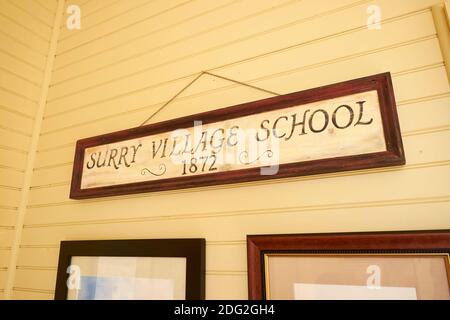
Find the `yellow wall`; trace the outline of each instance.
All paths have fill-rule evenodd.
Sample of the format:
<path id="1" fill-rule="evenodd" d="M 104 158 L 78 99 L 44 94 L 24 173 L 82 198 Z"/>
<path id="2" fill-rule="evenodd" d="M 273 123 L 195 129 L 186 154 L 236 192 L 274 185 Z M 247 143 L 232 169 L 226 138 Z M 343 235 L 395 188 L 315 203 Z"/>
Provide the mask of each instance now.
<path id="1" fill-rule="evenodd" d="M 430 7 L 440 0 L 380 0 L 376 1 L 338 0 L 194 0 L 121 0 L 80 0 L 68 2 L 80 4 L 82 17 L 81 31 L 68 31 L 63 22 L 61 27 L 35 162 L 18 256 L 12 297 L 16 299 L 53 299 L 59 244 L 60 240 L 89 239 L 161 238 L 205 237 L 207 244 L 206 298 L 211 299 L 247 299 L 246 234 L 259 234 L 429 229 L 450 228 L 450 147 L 450 89 Z M 392 73 L 407 161 L 404 167 L 361 171 L 261 182 L 77 201 L 68 199 L 75 141 L 82 138 L 137 126 L 192 79 L 202 69 L 282 93 L 287 93 L 387 71 Z M 267 97 L 267 94 L 205 75 L 152 120 L 159 121 Z M 373 2 L 381 7 L 382 19 L 381 30 L 367 30 L 367 6 Z M 10 170 L 5 172 L 18 175 L 9 179 L 11 186 L 20 187 L 20 173 Z M 4 193 L 15 191 L 1 188 L 2 205 L 15 206 Z M 7 246 L 9 229 L 1 229 L 2 246 Z M 26 150 L 26 138 L 16 134 L 14 141 L 23 141 L 22 150 Z M 55 4 L 50 0 L 31 0 L 42 5 Z M 14 210 L 2 210 L 2 216 L 13 215 Z M 20 159 L 21 152 L 4 151 Z M 2 218 L 1 223 L 10 226 L 12 219 Z M 0 258 L 4 267 L 6 250 L 2 250 Z M 21 117 L 16 121 L 32 122 L 32 118 Z M 11 125 L 4 118 L 2 109 L 1 125 Z M 17 103 L 14 110 L 29 110 Z M 26 66 L 16 62 L 15 72 Z"/>
<path id="2" fill-rule="evenodd" d="M 23 185 L 38 103 L 41 96 L 42 85 L 57 1 L 1 0 L 0 5 L 0 298 L 3 297 L 15 231 L 15 225 L 21 200 Z"/>

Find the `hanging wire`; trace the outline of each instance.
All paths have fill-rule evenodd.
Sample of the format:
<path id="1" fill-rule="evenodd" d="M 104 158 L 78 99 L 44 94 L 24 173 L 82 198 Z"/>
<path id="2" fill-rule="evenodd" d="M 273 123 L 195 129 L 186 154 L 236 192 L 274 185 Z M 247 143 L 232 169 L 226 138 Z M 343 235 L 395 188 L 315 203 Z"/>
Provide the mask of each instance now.
<path id="1" fill-rule="evenodd" d="M 242 82 L 222 76 L 211 73 L 207 71 L 202 71 L 190 82 L 178 92 L 170 99 L 166 102 L 160 107 L 143 122 L 140 126 L 146 125 L 145 124 L 149 121 L 157 114 L 161 111 L 172 102 L 182 93 L 187 89 L 201 77 L 206 74 L 215 77 L 235 83 L 254 89 L 268 93 L 277 96 L 281 95 L 280 94 L 275 92 L 258 87 Z"/>

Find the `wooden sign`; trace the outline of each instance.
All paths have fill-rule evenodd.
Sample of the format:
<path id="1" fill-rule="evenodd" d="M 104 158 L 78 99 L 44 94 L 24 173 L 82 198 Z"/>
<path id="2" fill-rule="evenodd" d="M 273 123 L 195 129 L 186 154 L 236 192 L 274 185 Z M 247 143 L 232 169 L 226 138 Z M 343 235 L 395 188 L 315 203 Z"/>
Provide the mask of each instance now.
<path id="1" fill-rule="evenodd" d="M 404 164 L 405 160 L 390 74 L 386 73 L 309 90 L 284 95 L 149 125 L 80 140 L 76 146 L 70 197 L 76 199 L 165 190 L 288 177 Z"/>

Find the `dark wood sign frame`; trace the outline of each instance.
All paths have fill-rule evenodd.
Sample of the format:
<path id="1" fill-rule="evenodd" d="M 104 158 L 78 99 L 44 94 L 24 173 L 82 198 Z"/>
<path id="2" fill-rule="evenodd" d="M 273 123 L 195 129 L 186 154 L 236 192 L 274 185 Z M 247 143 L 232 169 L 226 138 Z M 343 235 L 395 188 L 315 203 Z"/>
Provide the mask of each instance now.
<path id="1" fill-rule="evenodd" d="M 410 253 L 414 254 L 421 253 L 445 253 L 450 254 L 450 230 L 437 230 L 433 231 L 418 231 L 384 232 L 342 233 L 318 234 L 297 234 L 275 235 L 247 235 L 248 290 L 249 300 L 261 300 L 266 299 L 265 290 L 264 254 L 271 253 L 325 254 L 401 254 Z"/>
<path id="2" fill-rule="evenodd" d="M 222 184 L 226 184 L 306 175 L 400 165 L 406 164 L 390 72 L 312 89 L 247 103 L 148 125 L 88 138 L 77 141 L 73 169 L 70 198 L 79 199 L 168 190 Z M 292 163 L 280 164 L 278 173 L 274 175 L 260 175 L 260 167 L 229 171 L 163 179 L 158 180 L 82 189 L 81 184 L 85 149 L 92 147 L 161 133 L 179 129 L 192 127 L 195 121 L 201 121 L 206 124 L 309 103 L 370 91 L 377 90 L 387 151 L 381 152 Z"/>
<path id="3" fill-rule="evenodd" d="M 186 300 L 201 300 L 205 299 L 205 239 L 135 239 L 131 240 L 99 240 L 77 241 L 61 241 L 55 293 L 55 300 L 66 300 L 68 291 L 66 283 L 69 276 L 67 269 L 70 265 L 72 256 L 98 256 L 121 257 L 186 257 Z"/>

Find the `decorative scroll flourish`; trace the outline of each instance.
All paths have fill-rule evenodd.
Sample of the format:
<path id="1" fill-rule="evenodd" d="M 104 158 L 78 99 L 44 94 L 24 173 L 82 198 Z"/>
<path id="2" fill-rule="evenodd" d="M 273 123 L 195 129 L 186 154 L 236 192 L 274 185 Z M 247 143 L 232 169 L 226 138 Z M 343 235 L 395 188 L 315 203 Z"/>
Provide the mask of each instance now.
<path id="1" fill-rule="evenodd" d="M 242 151 L 239 156 L 239 160 L 241 163 L 242 164 L 248 165 L 254 163 L 259 160 L 265 155 L 267 155 L 268 158 L 272 158 L 273 156 L 273 151 L 269 149 L 268 149 L 258 156 L 258 157 L 251 161 L 250 162 L 248 158 L 249 156 L 248 151 Z"/>
<path id="2" fill-rule="evenodd" d="M 141 175 L 146 175 L 148 173 L 155 176 L 162 176 L 166 171 L 166 165 L 164 164 L 160 164 L 158 168 L 159 172 L 156 173 L 147 168 L 143 168 L 141 171 Z"/>

